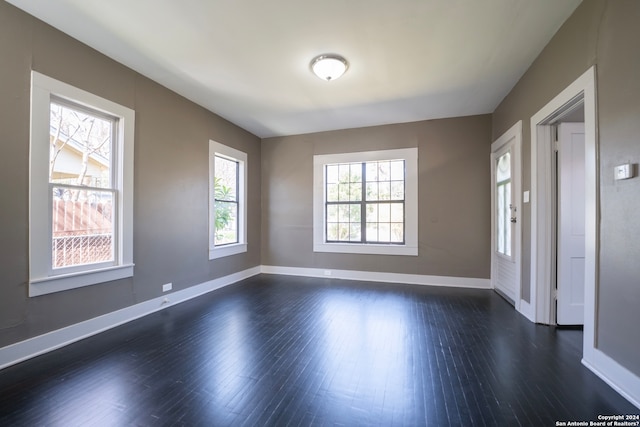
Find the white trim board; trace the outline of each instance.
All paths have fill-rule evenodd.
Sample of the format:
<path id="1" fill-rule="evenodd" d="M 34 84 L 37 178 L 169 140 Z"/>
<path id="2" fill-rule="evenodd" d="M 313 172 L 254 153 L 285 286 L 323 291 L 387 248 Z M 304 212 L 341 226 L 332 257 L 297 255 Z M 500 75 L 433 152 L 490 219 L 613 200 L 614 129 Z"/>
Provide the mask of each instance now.
<path id="1" fill-rule="evenodd" d="M 290 275 L 308 277 L 317 277 L 337 279 L 369 281 L 375 282 L 394 283 L 437 286 L 471 288 L 482 289 L 491 289 L 490 279 L 437 276 L 411 274 L 344 270 L 312 268 L 286 267 L 278 266 L 267 266 L 263 265 L 261 272 L 267 274 L 273 274 Z"/>
<path id="2" fill-rule="evenodd" d="M 593 349 L 590 360 L 582 358 L 582 364 L 590 370 L 622 396 L 635 406 L 640 409 L 640 378 L 598 349 Z"/>
<path id="3" fill-rule="evenodd" d="M 168 307 L 191 299 L 261 273 L 261 267 L 257 266 L 252 268 L 196 285 L 189 288 L 171 293 L 100 316 L 9 345 L 0 349 L 0 370 L 7 367 L 89 337 L 147 315 L 164 309 Z"/>

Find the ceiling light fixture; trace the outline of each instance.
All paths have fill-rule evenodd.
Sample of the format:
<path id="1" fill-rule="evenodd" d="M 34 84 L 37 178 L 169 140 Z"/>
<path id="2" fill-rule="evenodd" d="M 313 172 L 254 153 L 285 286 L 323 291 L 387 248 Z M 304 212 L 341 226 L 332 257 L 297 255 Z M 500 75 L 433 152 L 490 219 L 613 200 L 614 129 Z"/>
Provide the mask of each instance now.
<path id="1" fill-rule="evenodd" d="M 314 74 L 325 81 L 329 81 L 336 80 L 344 74 L 348 67 L 348 63 L 345 58 L 339 55 L 329 54 L 324 54 L 316 57 L 310 62 L 310 67 Z"/>

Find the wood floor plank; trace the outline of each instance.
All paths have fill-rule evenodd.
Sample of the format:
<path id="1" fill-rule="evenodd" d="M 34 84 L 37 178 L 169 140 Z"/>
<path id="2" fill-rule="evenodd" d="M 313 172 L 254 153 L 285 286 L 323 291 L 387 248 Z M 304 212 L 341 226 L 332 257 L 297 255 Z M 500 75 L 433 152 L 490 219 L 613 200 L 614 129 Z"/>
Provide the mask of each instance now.
<path id="1" fill-rule="evenodd" d="M 563 330 L 532 324 L 492 291 L 260 275 L 115 328 L 98 335 L 0 371 L 0 425 L 15 426 L 257 426 L 359 426 L 457 426 L 552 425 L 561 420 L 591 421 L 601 414 L 634 414 L 639 411 L 581 365 L 581 330 Z"/>

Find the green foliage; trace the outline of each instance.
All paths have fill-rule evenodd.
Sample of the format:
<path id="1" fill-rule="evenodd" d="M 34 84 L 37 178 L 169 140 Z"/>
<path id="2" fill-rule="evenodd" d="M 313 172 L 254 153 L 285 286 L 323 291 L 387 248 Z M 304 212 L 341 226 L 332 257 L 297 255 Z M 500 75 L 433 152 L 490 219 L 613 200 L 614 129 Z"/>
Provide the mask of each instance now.
<path id="1" fill-rule="evenodd" d="M 223 232 L 232 219 L 233 212 L 232 211 L 232 204 L 228 203 L 218 202 L 231 199 L 233 189 L 224 185 L 221 179 L 215 176 L 214 181 L 214 196 L 216 200 L 215 205 L 215 220 L 216 240 L 221 240 L 225 238 Z"/>

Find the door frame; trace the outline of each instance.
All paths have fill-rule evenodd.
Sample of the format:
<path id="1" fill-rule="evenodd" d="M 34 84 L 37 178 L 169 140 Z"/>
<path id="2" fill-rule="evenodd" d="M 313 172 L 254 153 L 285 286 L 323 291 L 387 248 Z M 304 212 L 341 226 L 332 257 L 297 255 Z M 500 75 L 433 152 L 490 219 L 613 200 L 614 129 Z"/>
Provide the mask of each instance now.
<path id="1" fill-rule="evenodd" d="M 534 322 L 555 325 L 555 315 L 552 285 L 554 281 L 552 275 L 554 269 L 555 243 L 555 197 L 552 155 L 552 123 L 581 101 L 584 105 L 585 147 L 585 306 L 583 353 L 585 358 L 594 351 L 597 344 L 595 329 L 597 292 L 598 214 L 597 210 L 598 198 L 597 132 L 596 99 L 596 78 L 595 65 L 588 70 L 554 98 L 531 118 L 531 296 L 531 304 L 534 310 Z"/>
<path id="2" fill-rule="evenodd" d="M 491 145 L 491 220 L 491 276 L 492 280 L 491 287 L 495 289 L 493 282 L 495 275 L 496 257 L 500 256 L 496 252 L 496 219 L 495 170 L 495 166 L 496 154 L 512 141 L 514 157 L 513 161 L 512 182 L 513 186 L 512 191 L 512 196 L 513 202 L 516 208 L 516 215 L 515 232 L 511 239 L 514 239 L 513 246 L 516 277 L 514 303 L 516 310 L 520 312 L 522 300 L 521 295 L 521 272 L 522 240 L 522 207 L 521 198 L 522 176 L 522 158 L 521 154 L 522 138 L 522 121 L 520 120 L 509 129 L 495 141 Z"/>

